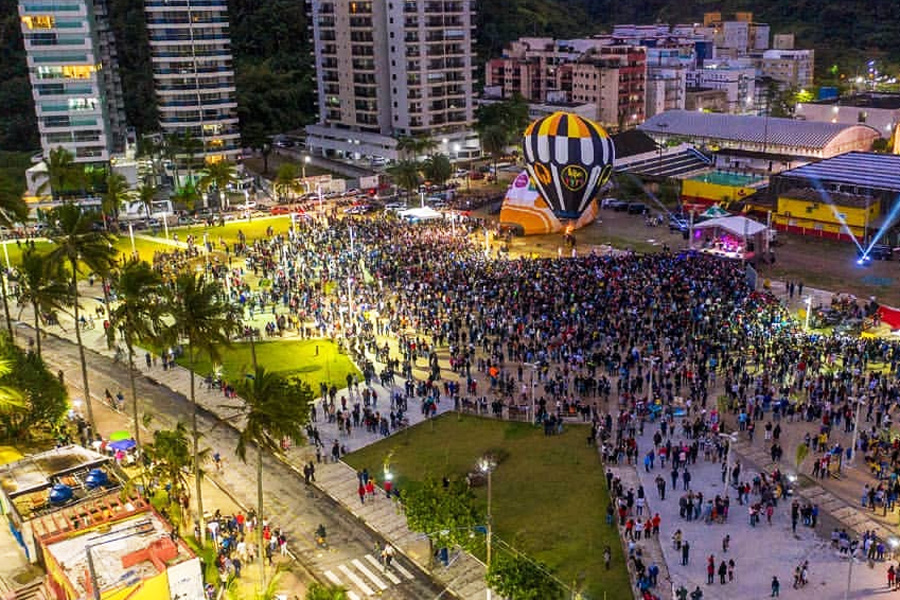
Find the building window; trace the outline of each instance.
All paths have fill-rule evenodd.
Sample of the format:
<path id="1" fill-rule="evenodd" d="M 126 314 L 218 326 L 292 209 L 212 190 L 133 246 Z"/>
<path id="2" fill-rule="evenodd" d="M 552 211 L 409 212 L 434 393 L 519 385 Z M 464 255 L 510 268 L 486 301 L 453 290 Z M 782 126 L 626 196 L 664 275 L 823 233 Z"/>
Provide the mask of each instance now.
<path id="1" fill-rule="evenodd" d="M 23 16 L 22 19 L 23 24 L 30 30 L 37 29 L 50 29 L 55 27 L 55 18 L 51 15 L 35 15 L 31 16 Z"/>

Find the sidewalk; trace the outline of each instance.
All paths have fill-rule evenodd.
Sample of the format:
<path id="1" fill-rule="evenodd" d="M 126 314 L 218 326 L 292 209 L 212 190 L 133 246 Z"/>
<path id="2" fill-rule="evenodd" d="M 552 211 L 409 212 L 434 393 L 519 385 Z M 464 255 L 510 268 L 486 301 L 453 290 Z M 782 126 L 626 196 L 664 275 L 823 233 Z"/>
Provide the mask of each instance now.
<path id="1" fill-rule="evenodd" d="M 316 486 L 432 576 L 460 598 L 483 599 L 487 594 L 487 587 L 484 581 L 485 565 L 469 554 L 460 554 L 448 567 L 432 570 L 427 541 L 418 534 L 409 531 L 403 514 L 394 509 L 387 500 L 360 505 L 357 494 L 357 481 L 355 471 L 344 463 L 323 462 L 316 465 Z M 379 434 L 371 433 L 360 427 L 353 430 L 352 435 L 338 434 L 336 423 L 327 423 L 317 400 L 318 422 L 311 424 L 318 428 L 325 447 L 323 459 L 327 460 L 334 439 L 351 452 L 382 439 Z M 190 371 L 177 365 L 164 371 L 161 366 L 147 368 L 143 350 L 135 351 L 135 368 L 152 381 L 190 398 Z M 222 419 L 230 419 L 235 412 L 227 408 L 240 403 L 234 399 L 227 399 L 218 389 L 210 390 L 203 383 L 203 374 L 196 374 L 195 397 L 198 405 Z M 316 460 L 314 447 L 308 444 L 291 448 L 278 457 L 301 478 L 303 466 L 308 462 Z M 108 350 L 102 325 L 98 324 L 94 329 L 81 332 L 85 348 L 111 358 L 115 358 L 115 350 Z M 379 384 L 372 384 L 382 415 L 390 406 L 390 390 Z M 61 315 L 65 333 L 56 328 L 50 332 L 75 342 L 74 323 L 68 315 Z M 424 421 L 424 416 L 416 403 L 410 403 L 406 415 L 411 426 Z M 103 405 L 102 390 L 92 390 L 94 413 L 100 430 L 108 432 L 98 418 L 99 405 Z M 94 307 L 90 305 L 92 288 L 82 290 L 85 300 L 84 313 L 91 314 Z M 452 402 L 444 398 L 438 405 L 438 415 L 452 409 Z M 359 395 L 344 388 L 337 394 L 346 396 L 351 404 Z M 80 387 L 80 373 L 67 374 L 67 380 Z M 27 324 L 30 311 L 26 307 L 22 321 Z M 130 428 L 133 420 L 122 415 Z M 240 423 L 230 420 L 231 426 L 240 427 Z M 398 435 L 403 430 L 397 429 L 392 435 Z"/>

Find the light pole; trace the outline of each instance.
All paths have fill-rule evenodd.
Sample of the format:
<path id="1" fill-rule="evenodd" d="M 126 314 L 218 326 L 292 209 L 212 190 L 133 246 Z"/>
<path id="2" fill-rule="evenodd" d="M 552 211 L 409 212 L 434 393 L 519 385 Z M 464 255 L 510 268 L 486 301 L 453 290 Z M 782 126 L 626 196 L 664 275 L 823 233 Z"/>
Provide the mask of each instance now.
<path id="1" fill-rule="evenodd" d="M 492 549 L 492 473 L 497 465 L 495 459 L 489 456 L 484 456 L 479 462 L 479 468 L 487 477 L 487 505 L 486 526 L 487 530 L 486 537 L 486 558 L 487 568 L 490 570 Z M 491 600 L 491 590 L 488 586 L 486 593 L 487 600 Z"/>
<path id="2" fill-rule="evenodd" d="M 311 161 L 311 157 L 307 155 L 306 156 L 305 155 L 301 164 L 302 173 L 302 177 L 305 181 L 306 179 L 306 167 Z"/>
<path id="3" fill-rule="evenodd" d="M 861 406 L 867 399 L 865 395 L 855 398 L 856 406 L 854 425 L 852 441 L 850 448 L 850 454 L 848 464 L 853 464 L 856 454 L 855 447 L 857 442 L 858 434 L 859 415 Z M 849 398 L 853 400 L 855 399 Z"/>
<path id="4" fill-rule="evenodd" d="M 726 490 L 731 484 L 731 473 L 733 453 L 733 447 L 737 440 L 737 433 L 719 433 L 719 438 L 727 440 L 728 448 L 726 462 Z"/>
<path id="5" fill-rule="evenodd" d="M 524 366 L 530 368 L 531 372 L 531 421 L 532 425 L 536 422 L 535 405 L 535 373 L 539 367 L 539 363 L 524 363 Z"/>
<path id="6" fill-rule="evenodd" d="M 805 324 L 805 328 L 808 332 L 810 325 L 810 316 L 812 301 L 812 297 L 808 295 L 805 301 L 806 307 Z"/>

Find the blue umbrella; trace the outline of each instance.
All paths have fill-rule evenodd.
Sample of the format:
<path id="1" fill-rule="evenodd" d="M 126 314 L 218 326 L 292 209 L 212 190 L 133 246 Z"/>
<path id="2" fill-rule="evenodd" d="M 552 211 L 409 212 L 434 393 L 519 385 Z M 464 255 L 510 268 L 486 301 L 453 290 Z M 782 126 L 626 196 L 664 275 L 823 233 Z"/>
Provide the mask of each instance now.
<path id="1" fill-rule="evenodd" d="M 118 450 L 125 451 L 132 449 L 136 446 L 136 442 L 132 439 L 127 439 L 111 442 L 113 443 L 108 444 L 108 447 L 118 451 Z"/>

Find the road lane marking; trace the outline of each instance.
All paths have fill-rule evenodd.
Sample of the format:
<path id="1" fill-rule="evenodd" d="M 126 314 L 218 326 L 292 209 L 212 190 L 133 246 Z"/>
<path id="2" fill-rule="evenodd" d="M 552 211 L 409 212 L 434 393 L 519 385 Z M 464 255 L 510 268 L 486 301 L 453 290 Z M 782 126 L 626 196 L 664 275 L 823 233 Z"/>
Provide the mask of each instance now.
<path id="1" fill-rule="evenodd" d="M 372 565 L 381 570 L 381 573 L 387 577 L 392 583 L 396 584 L 400 584 L 401 580 L 394 573 L 389 570 L 385 569 L 382 564 L 375 557 L 370 554 L 366 554 L 365 558 L 369 561 Z"/>
<path id="2" fill-rule="evenodd" d="M 406 577 L 406 579 L 411 580 L 415 579 L 415 576 L 409 571 L 405 568 L 396 560 L 392 564 L 393 567 L 397 569 L 400 573 Z"/>
<path id="3" fill-rule="evenodd" d="M 364 595 L 369 596 L 374 595 L 374 591 L 358 576 L 354 573 L 345 565 L 341 564 L 338 568 L 362 591 Z"/>
<path id="4" fill-rule="evenodd" d="M 387 589 L 388 585 L 382 580 L 378 577 L 370 570 L 358 559 L 353 559 L 351 562 L 355 567 L 365 575 L 382 591 Z"/>

